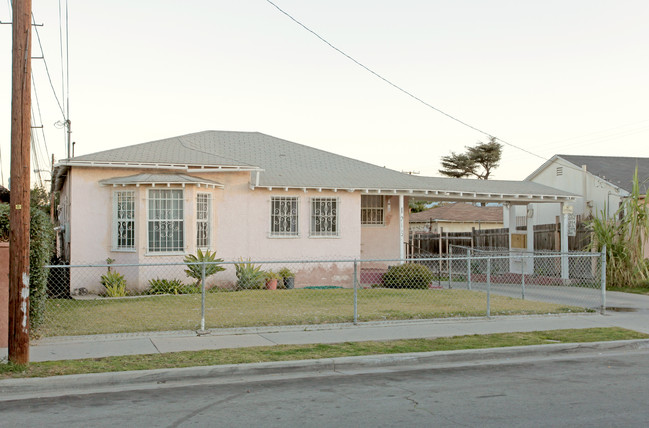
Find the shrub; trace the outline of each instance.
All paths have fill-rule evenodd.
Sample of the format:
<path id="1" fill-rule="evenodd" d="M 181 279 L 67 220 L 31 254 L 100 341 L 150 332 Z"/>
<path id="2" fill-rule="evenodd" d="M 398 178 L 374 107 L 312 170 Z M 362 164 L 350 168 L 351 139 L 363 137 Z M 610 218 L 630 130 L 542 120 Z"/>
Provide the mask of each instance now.
<path id="1" fill-rule="evenodd" d="M 425 289 L 429 287 L 434 277 L 433 272 L 427 267 L 423 265 L 414 263 L 408 263 L 390 267 L 388 271 L 383 275 L 383 285 L 388 288 L 402 288 Z"/>
<path id="2" fill-rule="evenodd" d="M 184 258 L 184 262 L 188 265 L 185 271 L 188 277 L 194 278 L 197 284 L 201 282 L 203 270 L 203 264 L 205 271 L 205 278 L 206 278 L 218 272 L 226 270 L 218 264 L 224 261 L 221 258 L 217 259 L 215 253 L 207 250 L 203 253 L 199 248 L 196 255 L 189 255 Z"/>
<path id="3" fill-rule="evenodd" d="M 150 286 L 146 293 L 151 295 L 162 294 L 173 294 L 177 295 L 182 294 L 194 294 L 200 292 L 200 288 L 190 285 L 185 285 L 180 279 L 172 279 L 174 280 L 156 278 L 148 281 Z"/>
<path id="4" fill-rule="evenodd" d="M 29 270 L 30 286 L 30 306 L 29 310 L 30 326 L 32 328 L 39 326 L 42 322 L 47 296 L 47 281 L 50 269 L 44 268 L 50 261 L 53 254 L 55 237 L 52 225 L 47 214 L 35 207 L 30 210 L 30 249 L 29 260 L 30 266 Z M 0 240 L 8 240 L 9 236 L 9 222 L 10 212 L 8 204 L 0 204 Z"/>
<path id="5" fill-rule="evenodd" d="M 0 241 L 6 242 L 9 241 L 10 223 L 10 213 L 9 204 L 3 202 L 0 206 Z"/>
<path id="6" fill-rule="evenodd" d="M 127 295 L 126 290 L 126 281 L 123 275 L 115 271 L 111 271 L 109 267 L 108 272 L 101 276 L 100 282 L 105 288 L 105 293 L 107 297 L 123 297 Z"/>
<path id="7" fill-rule="evenodd" d="M 293 272 L 287 267 L 282 267 L 278 272 L 280 276 L 280 277 L 284 278 L 293 277 L 295 276 Z"/>
<path id="8" fill-rule="evenodd" d="M 261 266 L 255 265 L 249 261 L 245 262 L 235 264 L 236 275 L 238 279 L 237 284 L 238 289 L 259 289 L 263 288 L 267 273 L 261 269 Z"/>

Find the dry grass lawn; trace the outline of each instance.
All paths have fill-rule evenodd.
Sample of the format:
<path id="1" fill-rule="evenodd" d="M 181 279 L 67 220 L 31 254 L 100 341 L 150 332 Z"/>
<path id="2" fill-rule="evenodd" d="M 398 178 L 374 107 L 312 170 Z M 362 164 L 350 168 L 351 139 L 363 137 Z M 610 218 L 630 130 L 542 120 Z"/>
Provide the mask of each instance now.
<path id="1" fill-rule="evenodd" d="M 201 294 L 190 295 L 133 297 L 114 299 L 77 300 L 55 299 L 48 302 L 44 324 L 35 333 L 42 336 L 80 335 L 93 334 L 194 329 L 200 327 L 201 313 Z M 336 323 L 353 321 L 353 290 L 347 289 L 316 290 L 312 289 L 290 290 L 255 290 L 207 293 L 205 303 L 207 328 Z M 486 294 L 480 291 L 435 289 L 431 290 L 421 290 L 368 289 L 358 291 L 358 320 L 362 321 L 480 316 L 486 316 Z M 572 312 L 584 312 L 582 308 L 491 295 L 491 315 L 538 314 Z"/>

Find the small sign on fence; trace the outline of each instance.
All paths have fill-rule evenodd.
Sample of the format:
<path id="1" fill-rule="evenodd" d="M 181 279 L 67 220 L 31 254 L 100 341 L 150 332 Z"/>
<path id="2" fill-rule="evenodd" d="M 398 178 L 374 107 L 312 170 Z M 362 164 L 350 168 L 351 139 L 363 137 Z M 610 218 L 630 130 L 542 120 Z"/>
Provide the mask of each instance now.
<path id="1" fill-rule="evenodd" d="M 568 236 L 573 237 L 577 236 L 576 235 L 576 231 L 577 227 L 576 216 L 575 214 L 568 214 Z"/>

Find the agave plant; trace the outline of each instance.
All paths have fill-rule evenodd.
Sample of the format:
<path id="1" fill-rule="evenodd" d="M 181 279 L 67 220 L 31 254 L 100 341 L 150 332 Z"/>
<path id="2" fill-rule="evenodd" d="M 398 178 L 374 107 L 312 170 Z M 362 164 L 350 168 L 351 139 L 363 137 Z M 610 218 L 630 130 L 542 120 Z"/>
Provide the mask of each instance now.
<path id="1" fill-rule="evenodd" d="M 261 266 L 255 265 L 249 261 L 244 262 L 242 258 L 240 263 L 235 264 L 235 270 L 238 281 L 237 284 L 238 289 L 258 289 L 263 288 L 266 279 L 267 273 L 261 269 Z"/>
<path id="2" fill-rule="evenodd" d="M 185 271 L 188 277 L 194 278 L 197 282 L 197 285 L 201 281 L 204 269 L 205 278 L 206 278 L 218 272 L 226 270 L 218 264 L 223 262 L 223 259 L 219 258 L 217 260 L 215 253 L 208 250 L 204 252 L 198 248 L 196 255 L 189 255 L 184 258 L 184 262 L 188 265 Z"/>

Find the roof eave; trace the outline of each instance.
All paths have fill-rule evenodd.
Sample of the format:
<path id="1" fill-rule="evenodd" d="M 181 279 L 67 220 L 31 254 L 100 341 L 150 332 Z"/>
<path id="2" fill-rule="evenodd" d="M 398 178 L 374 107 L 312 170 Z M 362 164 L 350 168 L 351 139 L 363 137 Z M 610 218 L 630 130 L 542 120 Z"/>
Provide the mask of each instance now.
<path id="1" fill-rule="evenodd" d="M 231 171 L 240 172 L 263 171 L 263 168 L 250 165 L 202 165 L 174 163 L 161 163 L 113 161 L 87 161 L 63 160 L 58 162 L 55 166 L 65 166 L 70 167 L 74 166 L 85 167 L 112 168 L 129 168 L 152 169 L 177 170 L 181 170 L 189 172 L 222 172 Z"/>
<path id="2" fill-rule="evenodd" d="M 560 157 L 558 155 L 554 155 L 553 157 L 546 161 L 539 167 L 533 172 L 524 179 L 524 181 L 530 181 L 538 175 L 556 160 Z"/>
<path id="3" fill-rule="evenodd" d="M 576 200 L 576 195 L 525 194 L 487 193 L 433 190 L 417 189 L 382 189 L 342 187 L 310 186 L 262 185 L 257 186 L 250 184 L 250 190 L 261 189 L 265 189 L 269 191 L 278 190 L 290 191 L 288 190 L 314 191 L 321 192 L 325 190 L 336 192 L 340 191 L 353 192 L 359 191 L 361 194 L 372 195 L 391 195 L 416 197 L 434 200 L 476 202 L 482 202 L 486 201 L 493 202 L 525 203 L 558 202 L 571 202 Z"/>

